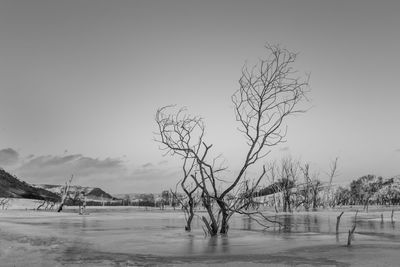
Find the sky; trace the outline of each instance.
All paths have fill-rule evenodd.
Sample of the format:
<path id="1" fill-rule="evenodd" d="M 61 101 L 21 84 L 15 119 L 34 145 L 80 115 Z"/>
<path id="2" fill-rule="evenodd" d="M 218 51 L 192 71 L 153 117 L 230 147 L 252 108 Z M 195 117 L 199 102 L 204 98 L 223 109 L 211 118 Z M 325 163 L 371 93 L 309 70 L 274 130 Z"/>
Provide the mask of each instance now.
<path id="1" fill-rule="evenodd" d="M 213 145 L 214 153 L 222 154 L 231 173 L 236 172 L 245 156 L 245 140 L 238 131 L 230 96 L 237 90 L 242 67 L 246 64 L 253 65 L 267 54 L 265 43 L 277 44 L 299 54 L 295 65 L 300 74 L 311 73 L 310 111 L 287 120 L 288 130 L 287 141 L 273 148 L 265 163 L 289 156 L 308 162 L 324 181 L 331 161 L 338 156 L 338 175 L 333 182 L 345 184 L 365 174 L 373 174 L 388 177 L 400 174 L 400 91 L 398 82 L 400 55 L 400 1 L 331 1 L 302 0 L 292 1 L 194 1 L 188 0 L 138 1 L 70 0 L 66 1 L 38 0 L 1 0 L 0 5 L 0 167 L 30 183 L 62 183 L 73 173 L 75 183 L 87 186 L 99 186 L 110 193 L 156 192 L 173 187 L 181 175 L 178 159 L 163 155 L 154 139 L 156 128 L 154 118 L 157 108 L 170 104 L 186 106 L 191 113 L 202 116 L 206 124 L 206 140 Z"/>

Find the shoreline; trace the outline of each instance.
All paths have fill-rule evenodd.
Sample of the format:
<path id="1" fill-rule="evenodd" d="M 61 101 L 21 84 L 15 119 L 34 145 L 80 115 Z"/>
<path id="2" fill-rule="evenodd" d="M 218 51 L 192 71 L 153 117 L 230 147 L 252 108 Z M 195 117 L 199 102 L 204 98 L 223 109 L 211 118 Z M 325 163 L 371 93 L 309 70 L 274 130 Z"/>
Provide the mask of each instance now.
<path id="1" fill-rule="evenodd" d="M 35 209 L 41 203 L 43 203 L 43 200 L 34 199 L 18 198 L 7 198 L 10 200 L 9 203 L 2 208 L 0 206 L 0 210 L 18 210 Z M 164 210 L 175 210 L 180 211 L 180 208 L 174 208 L 170 206 L 165 206 L 164 209 L 160 209 L 159 207 L 149 206 L 117 205 L 87 205 L 86 208 L 90 209 L 141 209 Z M 332 207 L 325 208 L 321 207 L 314 211 L 308 211 L 308 213 L 313 213 L 323 211 L 335 211 L 342 212 L 340 211 L 356 212 L 357 210 L 360 212 L 368 212 L 364 210 L 364 207 L 360 205 L 353 205 L 351 206 L 338 206 L 331 208 Z M 388 205 L 372 205 L 368 207 L 368 211 L 376 212 L 377 211 L 390 211 L 394 209 L 396 211 L 400 211 L 400 205 L 386 206 Z M 276 214 L 292 214 L 301 213 L 306 211 L 299 209 L 292 212 L 279 212 Z M 267 207 L 261 207 L 261 211 L 273 211 L 273 207 L 265 206 Z M 72 209 L 80 206 L 73 206 L 65 205 L 63 209 Z"/>

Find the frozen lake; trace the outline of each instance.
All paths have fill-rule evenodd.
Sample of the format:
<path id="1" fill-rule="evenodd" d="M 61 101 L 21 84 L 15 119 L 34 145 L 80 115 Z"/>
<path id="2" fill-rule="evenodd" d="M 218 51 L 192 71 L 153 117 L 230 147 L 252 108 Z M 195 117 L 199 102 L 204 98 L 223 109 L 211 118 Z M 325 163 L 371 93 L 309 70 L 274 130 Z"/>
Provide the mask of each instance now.
<path id="1" fill-rule="evenodd" d="M 354 212 L 345 212 L 341 220 L 339 236 L 335 234 L 336 218 L 340 211 L 300 213 L 271 215 L 275 219 L 289 226 L 284 230 L 274 227 L 263 229 L 253 221 L 240 216 L 234 217 L 231 223 L 228 236 L 211 238 L 205 237 L 199 219 L 194 220 L 194 229 L 190 234 L 184 231 L 184 215 L 178 211 L 144 210 L 130 208 L 126 209 L 91 209 L 89 215 L 79 216 L 73 210 L 60 214 L 49 212 L 21 211 L 14 210 L 0 211 L 0 236 L 1 240 L 0 253 L 1 266 L 127 266 L 158 265 L 232 266 L 291 266 L 295 265 L 308 266 L 398 266 L 400 245 L 399 216 L 395 213 L 395 222 L 390 221 L 390 211 L 383 212 L 384 220 L 380 217 L 382 212 L 359 213 L 355 239 L 351 248 L 346 247 L 347 233 L 353 224 Z"/>

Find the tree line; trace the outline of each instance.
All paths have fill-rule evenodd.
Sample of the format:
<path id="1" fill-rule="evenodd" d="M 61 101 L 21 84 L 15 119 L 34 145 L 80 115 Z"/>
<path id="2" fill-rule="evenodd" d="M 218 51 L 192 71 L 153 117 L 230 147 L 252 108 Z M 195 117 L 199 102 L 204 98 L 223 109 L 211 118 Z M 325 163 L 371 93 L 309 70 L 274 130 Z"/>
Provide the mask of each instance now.
<path id="1" fill-rule="evenodd" d="M 352 181 L 348 187 L 338 187 L 335 192 L 335 199 L 336 205 L 363 205 L 365 209 L 368 209 L 368 206 L 372 204 L 379 205 L 400 205 L 400 177 L 394 177 L 385 179 L 380 176 L 372 175 L 366 175 Z"/>

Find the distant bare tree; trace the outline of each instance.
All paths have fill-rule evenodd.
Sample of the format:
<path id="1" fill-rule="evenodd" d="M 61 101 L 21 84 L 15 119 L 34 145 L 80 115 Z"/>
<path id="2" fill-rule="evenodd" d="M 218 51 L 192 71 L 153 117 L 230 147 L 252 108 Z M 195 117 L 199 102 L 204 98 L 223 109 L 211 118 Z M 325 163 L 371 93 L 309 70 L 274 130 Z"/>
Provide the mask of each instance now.
<path id="1" fill-rule="evenodd" d="M 311 185 L 311 189 L 312 199 L 311 197 L 312 203 L 312 207 L 313 211 L 316 211 L 319 204 L 318 199 L 319 193 L 322 189 L 322 183 L 319 179 L 315 178 L 312 182 Z"/>
<path id="2" fill-rule="evenodd" d="M 299 163 L 291 158 L 284 158 L 281 162 L 281 166 L 279 170 L 279 174 L 280 178 L 278 181 L 279 186 L 282 193 L 283 207 L 283 212 L 292 212 L 292 198 L 295 194 L 294 190 L 295 190 L 296 183 L 298 179 Z"/>
<path id="3" fill-rule="evenodd" d="M 8 208 L 10 202 L 10 198 L 1 198 L 0 201 L 0 205 L 2 206 L 2 210 L 7 209 L 7 206 Z"/>
<path id="4" fill-rule="evenodd" d="M 328 186 L 325 191 L 323 205 L 332 207 L 335 206 L 335 199 L 334 192 L 332 188 L 332 186 L 333 178 L 337 176 L 337 171 L 338 157 L 337 157 L 331 162 L 330 167 L 330 172 L 328 173 L 329 181 Z"/>
<path id="5" fill-rule="evenodd" d="M 71 205 L 78 205 L 78 210 L 79 215 L 84 215 L 86 212 L 86 204 L 87 206 L 86 199 L 86 193 L 84 189 L 80 187 L 75 187 L 73 190 L 69 189 L 68 196 L 67 195 L 68 200 L 73 204 Z"/>
<path id="6" fill-rule="evenodd" d="M 313 211 L 316 211 L 321 201 L 319 196 L 321 191 L 323 190 L 321 181 L 319 178 L 319 174 L 315 171 L 312 175 L 310 172 L 310 166 L 307 162 L 302 169 L 303 175 L 305 179 L 306 183 L 307 197 L 306 210 L 308 211 L 311 206 Z"/>
<path id="7" fill-rule="evenodd" d="M 50 201 L 50 199 L 47 203 L 47 206 L 46 204 L 45 210 L 53 210 L 54 207 L 56 203 L 55 201 Z"/>
<path id="8" fill-rule="evenodd" d="M 42 200 L 40 204 L 36 207 L 36 210 L 40 210 L 43 206 L 44 208 L 44 205 L 48 202 L 46 200 Z"/>
<path id="9" fill-rule="evenodd" d="M 73 179 L 73 175 L 71 175 L 70 179 L 65 182 L 65 186 L 62 188 L 61 193 L 61 200 L 59 206 L 57 210 L 57 212 L 61 212 L 65 203 L 65 202 L 69 196 L 69 191 L 72 180 Z"/>
<path id="10" fill-rule="evenodd" d="M 86 208 L 87 202 L 86 195 L 85 191 L 80 191 L 79 198 L 80 199 L 79 204 L 79 214 L 81 215 L 85 215 L 86 213 Z"/>
<path id="11" fill-rule="evenodd" d="M 304 179 L 304 183 L 299 185 L 298 188 L 298 193 L 301 197 L 301 201 L 299 201 L 296 205 L 297 207 L 301 205 L 305 208 L 305 211 L 309 211 L 310 205 L 311 207 L 312 193 L 312 180 L 310 176 L 310 166 L 307 162 L 301 169 Z"/>
<path id="12" fill-rule="evenodd" d="M 263 158 L 270 153 L 272 147 L 284 141 L 287 129 L 283 124 L 287 117 L 296 113 L 305 112 L 297 106 L 305 97 L 308 87 L 308 78 L 298 77 L 292 66 L 296 59 L 296 54 L 276 46 L 267 45 L 269 56 L 265 59 L 261 59 L 258 65 L 252 68 L 244 67 L 239 82 L 239 88 L 232 96 L 236 120 L 239 124 L 238 130 L 243 134 L 247 142 L 248 148 L 238 174 L 228 181 L 221 179 L 226 168 L 218 161 L 219 157 L 212 157 L 210 151 L 213 146 L 204 140 L 205 127 L 202 118 L 187 114 L 185 109 L 180 109 L 176 112 L 166 112 L 171 110 L 170 106 L 160 108 L 156 114 L 156 120 L 159 129 L 157 141 L 161 143 L 166 152 L 196 162 L 195 170 L 190 176 L 201 192 L 202 202 L 208 214 L 208 218 L 202 217 L 208 232 L 212 236 L 218 233 L 227 234 L 229 227 L 229 220 L 232 215 L 231 203 L 227 200 L 229 196 L 245 179 L 247 171 Z M 263 178 L 266 173 L 266 167 L 262 166 L 259 177 Z M 234 208 L 234 213 L 240 213 L 243 209 Z"/>
<path id="13" fill-rule="evenodd" d="M 276 180 L 277 180 L 276 175 L 277 177 L 278 168 L 276 163 L 275 161 L 269 164 L 269 171 L 267 175 L 268 178 L 271 185 L 273 197 L 273 203 L 275 212 L 278 213 L 279 211 L 279 207 L 278 209 L 279 204 L 276 195 L 277 193 L 282 191 L 282 189 L 279 184 Z"/>

